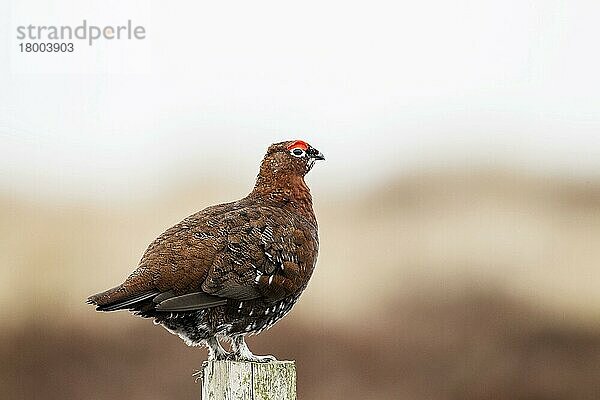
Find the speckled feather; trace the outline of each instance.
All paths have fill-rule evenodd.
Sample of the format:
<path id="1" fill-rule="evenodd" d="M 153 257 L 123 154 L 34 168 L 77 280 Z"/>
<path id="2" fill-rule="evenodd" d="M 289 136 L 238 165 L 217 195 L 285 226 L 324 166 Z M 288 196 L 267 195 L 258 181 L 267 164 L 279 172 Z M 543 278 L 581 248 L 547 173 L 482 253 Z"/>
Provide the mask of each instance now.
<path id="1" fill-rule="evenodd" d="M 315 157 L 310 157 L 310 151 L 322 158 L 320 153 L 307 145 L 305 157 L 297 157 L 290 153 L 290 147 L 302 142 L 281 142 L 270 146 L 261 164 L 255 187 L 249 195 L 238 201 L 209 207 L 190 216 L 166 231 L 150 244 L 136 269 L 121 285 L 90 297 L 88 301 L 102 311 L 129 309 L 142 316 L 151 318 L 180 336 L 190 344 L 196 344 L 216 334 L 229 336 L 259 332 L 271 326 L 290 310 L 308 283 L 316 263 L 318 248 L 317 222 L 313 210 L 310 192 L 303 177 L 312 167 Z"/>

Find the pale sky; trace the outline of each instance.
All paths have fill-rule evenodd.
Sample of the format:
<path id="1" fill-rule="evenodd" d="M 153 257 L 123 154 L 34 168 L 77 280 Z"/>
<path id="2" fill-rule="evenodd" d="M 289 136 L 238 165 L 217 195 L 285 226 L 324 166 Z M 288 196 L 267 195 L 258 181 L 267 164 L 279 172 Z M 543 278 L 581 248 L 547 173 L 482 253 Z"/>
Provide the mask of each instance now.
<path id="1" fill-rule="evenodd" d="M 600 1 L 462 1 L 360 2 L 338 1 L 268 2 L 194 1 L 171 3 L 160 1 L 58 1 L 48 2 L 12 0 L 0 3 L 0 152 L 0 190 L 27 193 L 31 191 L 84 197 L 147 190 L 148 183 L 164 182 L 188 175 L 210 176 L 221 173 L 236 182 L 252 182 L 264 149 L 273 141 L 294 138 L 306 139 L 326 155 L 327 161 L 312 179 L 336 187 L 367 182 L 424 167 L 449 165 L 500 165 L 561 174 L 598 177 L 600 172 Z M 98 26 L 126 24 L 128 19 L 145 27 L 147 38 L 141 41 L 100 41 L 92 46 L 78 40 L 73 54 L 19 54 L 16 27 L 20 25 L 80 25 L 83 19 Z"/>

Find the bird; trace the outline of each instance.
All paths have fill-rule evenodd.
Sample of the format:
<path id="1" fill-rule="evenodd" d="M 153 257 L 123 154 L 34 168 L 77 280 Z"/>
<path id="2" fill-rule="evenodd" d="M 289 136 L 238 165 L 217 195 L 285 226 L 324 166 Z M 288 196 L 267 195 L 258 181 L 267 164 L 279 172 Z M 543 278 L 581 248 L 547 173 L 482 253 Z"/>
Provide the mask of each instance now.
<path id="1" fill-rule="evenodd" d="M 248 195 L 240 200 L 208 207 L 184 219 L 164 232 L 149 245 L 136 268 L 120 285 L 89 297 L 87 302 L 103 312 L 127 310 L 140 317 L 152 319 L 191 346 L 205 346 L 208 350 L 208 361 L 227 360 L 258 362 L 277 361 L 272 355 L 259 356 L 252 353 L 245 342 L 246 336 L 258 334 L 271 327 L 289 313 L 308 284 L 315 267 L 319 249 L 318 224 L 313 210 L 311 193 L 304 177 L 313 167 L 316 161 L 325 159 L 322 153 L 303 140 L 290 140 L 270 145 L 261 163 L 254 187 Z M 232 344 L 230 352 L 223 348 L 221 341 L 228 341 Z"/>

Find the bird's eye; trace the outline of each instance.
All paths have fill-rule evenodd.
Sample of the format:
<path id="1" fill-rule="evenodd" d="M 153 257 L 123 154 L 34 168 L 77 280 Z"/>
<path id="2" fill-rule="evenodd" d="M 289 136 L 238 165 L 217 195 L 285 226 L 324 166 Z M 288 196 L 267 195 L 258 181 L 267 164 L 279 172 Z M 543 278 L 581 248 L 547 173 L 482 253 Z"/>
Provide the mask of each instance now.
<path id="1" fill-rule="evenodd" d="M 299 148 L 295 148 L 291 150 L 291 154 L 296 157 L 300 157 L 304 156 L 305 152 L 305 151 Z"/>

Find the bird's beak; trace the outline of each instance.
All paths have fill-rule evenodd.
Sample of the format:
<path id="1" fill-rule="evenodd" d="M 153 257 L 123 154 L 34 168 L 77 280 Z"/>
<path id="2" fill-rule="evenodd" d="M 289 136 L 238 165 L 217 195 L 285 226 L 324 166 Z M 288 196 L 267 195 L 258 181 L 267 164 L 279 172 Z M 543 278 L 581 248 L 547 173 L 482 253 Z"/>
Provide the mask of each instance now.
<path id="1" fill-rule="evenodd" d="M 310 147 L 307 152 L 308 156 L 312 159 L 317 160 L 325 160 L 325 158 L 323 154 L 321 152 L 314 148 Z"/>

